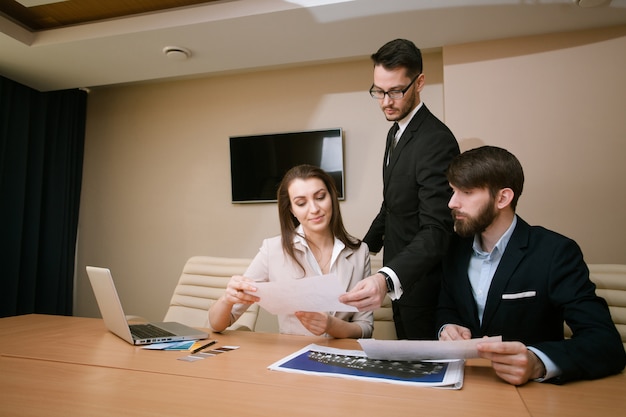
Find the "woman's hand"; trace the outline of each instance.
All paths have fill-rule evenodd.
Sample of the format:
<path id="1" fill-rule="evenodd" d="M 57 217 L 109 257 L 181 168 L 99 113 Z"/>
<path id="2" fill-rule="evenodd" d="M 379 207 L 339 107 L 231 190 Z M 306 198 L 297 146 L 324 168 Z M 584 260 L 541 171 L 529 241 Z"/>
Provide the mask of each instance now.
<path id="1" fill-rule="evenodd" d="M 243 276 L 235 275 L 228 282 L 223 299 L 227 304 L 233 305 L 238 303 L 251 304 L 260 301 L 259 297 L 249 294 L 250 292 L 254 292 L 258 289 L 252 285 L 253 281 Z"/>
<path id="2" fill-rule="evenodd" d="M 305 312 L 299 311 L 294 314 L 298 318 L 305 328 L 315 335 L 320 336 L 327 332 L 331 318 L 331 316 L 325 313 L 315 312 Z"/>

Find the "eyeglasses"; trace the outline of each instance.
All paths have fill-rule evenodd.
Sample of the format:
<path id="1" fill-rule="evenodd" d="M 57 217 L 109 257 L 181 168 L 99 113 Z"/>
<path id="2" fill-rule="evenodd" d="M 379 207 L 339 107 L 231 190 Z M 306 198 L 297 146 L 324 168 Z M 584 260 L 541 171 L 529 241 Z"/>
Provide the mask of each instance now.
<path id="1" fill-rule="evenodd" d="M 386 94 L 390 99 L 400 99 L 404 97 L 404 95 L 413 84 L 417 78 L 422 74 L 420 73 L 412 79 L 410 83 L 402 90 L 394 90 L 384 91 L 373 86 L 373 84 L 369 91 L 372 98 L 377 99 L 384 99 Z"/>

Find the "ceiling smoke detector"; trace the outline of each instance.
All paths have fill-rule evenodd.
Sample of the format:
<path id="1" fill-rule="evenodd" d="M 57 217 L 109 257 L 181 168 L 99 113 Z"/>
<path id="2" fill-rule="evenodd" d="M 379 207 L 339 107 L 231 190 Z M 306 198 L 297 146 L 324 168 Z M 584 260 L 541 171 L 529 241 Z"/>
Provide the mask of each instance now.
<path id="1" fill-rule="evenodd" d="M 186 48 L 182 47 L 174 46 L 168 46 L 163 49 L 163 53 L 166 55 L 168 59 L 178 61 L 182 61 L 188 59 L 191 55 L 191 51 Z"/>

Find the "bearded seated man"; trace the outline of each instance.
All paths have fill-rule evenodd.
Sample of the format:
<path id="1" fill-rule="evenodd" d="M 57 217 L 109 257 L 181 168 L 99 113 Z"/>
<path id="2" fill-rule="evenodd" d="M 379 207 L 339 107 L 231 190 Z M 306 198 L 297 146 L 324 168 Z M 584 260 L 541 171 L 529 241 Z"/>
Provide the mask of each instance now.
<path id="1" fill-rule="evenodd" d="M 501 148 L 486 146 L 463 152 L 451 162 L 446 175 L 454 193 L 449 202 L 457 236 L 443 262 L 443 281 L 437 309 L 437 322 L 440 340 L 457 340 L 502 335 L 503 342 L 477 344 L 480 356 L 490 361 L 497 375 L 511 384 L 520 385 L 532 380 L 559 383 L 580 379 L 594 379 L 618 373 L 625 368 L 626 354 L 605 300 L 597 296 L 580 248 L 573 240 L 539 226 L 531 226 L 516 214 L 515 209 L 523 188 L 524 176 L 521 165 L 515 156 Z M 564 340 L 563 321 L 572 329 L 573 338 Z"/>

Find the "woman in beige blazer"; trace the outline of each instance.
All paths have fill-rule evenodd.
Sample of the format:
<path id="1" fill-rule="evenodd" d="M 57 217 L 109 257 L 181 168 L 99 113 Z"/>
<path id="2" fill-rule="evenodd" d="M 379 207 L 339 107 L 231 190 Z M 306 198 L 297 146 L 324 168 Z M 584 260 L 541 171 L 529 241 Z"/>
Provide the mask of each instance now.
<path id="1" fill-rule="evenodd" d="M 336 274 L 347 292 L 370 273 L 369 251 L 367 245 L 346 232 L 341 216 L 337 191 L 331 176 L 321 169 L 310 165 L 300 165 L 289 170 L 284 176 L 277 193 L 281 235 L 264 240 L 258 253 L 243 276 L 233 276 L 227 286 L 225 293 L 209 310 L 209 324 L 213 331 L 218 332 L 233 324 L 253 302 L 260 301 L 254 294 L 254 282 L 300 279 L 332 273 Z M 373 329 L 373 312 L 302 312 L 291 314 L 278 314 L 279 331 L 286 334 L 313 335 L 340 338 L 355 338 L 370 337 Z"/>

